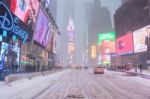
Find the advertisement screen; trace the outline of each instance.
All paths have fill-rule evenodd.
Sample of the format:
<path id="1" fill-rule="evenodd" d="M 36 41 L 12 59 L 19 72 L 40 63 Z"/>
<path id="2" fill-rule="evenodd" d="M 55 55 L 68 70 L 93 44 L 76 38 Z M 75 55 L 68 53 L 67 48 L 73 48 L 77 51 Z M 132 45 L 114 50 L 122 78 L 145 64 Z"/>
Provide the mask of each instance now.
<path id="1" fill-rule="evenodd" d="M 38 43 L 44 46 L 43 44 L 44 42 L 45 36 L 48 30 L 48 19 L 42 10 L 41 8 L 39 11 L 39 12 L 37 20 L 37 22 L 34 32 L 35 33 L 33 39 Z"/>
<path id="2" fill-rule="evenodd" d="M 103 54 L 102 57 L 102 64 L 110 64 L 111 60 L 111 58 L 110 54 Z"/>
<path id="3" fill-rule="evenodd" d="M 8 60 L 12 60 L 9 62 L 14 62 L 11 64 L 18 65 L 19 65 L 20 51 L 20 49 L 17 42 L 13 47 L 11 44 L 8 44 L 4 42 L 3 41 L 1 45 L 0 58 L 0 69 L 1 71 L 4 67 L 5 62 L 7 61 L 8 63 Z"/>
<path id="4" fill-rule="evenodd" d="M 116 40 L 116 51 L 118 54 L 122 54 L 131 53 L 133 52 L 133 38 L 132 33 L 128 33 L 130 34 L 126 34 L 125 36 L 121 37 Z"/>
<path id="5" fill-rule="evenodd" d="M 30 8 L 29 4 L 29 0 L 11 0 L 11 8 L 10 6 L 11 12 L 12 12 L 24 22 L 26 23 L 27 20 L 29 15 Z"/>
<path id="6" fill-rule="evenodd" d="M 58 36 L 56 32 L 54 33 L 53 44 L 53 53 L 57 54 L 55 53 L 57 53 L 56 49 L 57 51 L 57 46 Z"/>
<path id="7" fill-rule="evenodd" d="M 69 43 L 68 46 L 68 55 L 70 55 L 74 54 L 75 51 L 75 47 L 74 43 Z"/>
<path id="8" fill-rule="evenodd" d="M 5 60 L 5 58 L 6 52 L 8 48 L 8 44 L 4 43 L 2 43 L 1 47 L 0 60 L 0 70 L 2 70 L 4 66 Z"/>
<path id="9" fill-rule="evenodd" d="M 99 54 L 98 57 L 98 64 L 100 65 L 101 64 L 105 65 L 106 63 L 106 65 L 111 63 L 111 58 L 110 54 Z"/>
<path id="10" fill-rule="evenodd" d="M 48 45 L 51 34 L 51 31 L 49 27 L 47 30 L 47 32 L 44 38 L 43 42 L 43 46 L 47 46 Z"/>
<path id="11" fill-rule="evenodd" d="M 107 53 L 114 53 L 115 51 L 115 41 L 116 39 L 115 32 L 112 32 L 108 33 L 98 34 L 98 44 L 100 49 L 100 53 L 102 54 Z"/>
<path id="12" fill-rule="evenodd" d="M 150 25 L 148 26 L 147 26 L 138 30 L 133 32 L 134 46 L 134 52 L 136 53 L 145 51 L 149 51 L 150 49 L 150 35 L 149 37 L 150 31 Z"/>
<path id="13" fill-rule="evenodd" d="M 92 45 L 94 46 L 91 46 L 91 57 L 94 58 L 96 57 L 96 46 Z"/>
<path id="14" fill-rule="evenodd" d="M 30 2 L 30 10 L 31 8 L 33 22 L 36 23 L 36 19 L 38 14 L 39 6 L 40 4 L 38 0 L 29 0 Z"/>

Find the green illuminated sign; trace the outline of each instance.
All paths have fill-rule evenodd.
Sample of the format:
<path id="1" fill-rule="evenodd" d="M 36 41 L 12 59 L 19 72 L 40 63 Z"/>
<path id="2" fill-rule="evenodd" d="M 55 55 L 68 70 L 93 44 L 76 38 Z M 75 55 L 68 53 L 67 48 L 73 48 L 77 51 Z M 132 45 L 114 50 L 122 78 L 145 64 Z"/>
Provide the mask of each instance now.
<path id="1" fill-rule="evenodd" d="M 115 32 L 108 32 L 110 33 L 106 33 L 98 34 L 98 45 L 101 45 L 102 41 L 111 41 L 115 42 L 116 41 L 116 37 Z"/>

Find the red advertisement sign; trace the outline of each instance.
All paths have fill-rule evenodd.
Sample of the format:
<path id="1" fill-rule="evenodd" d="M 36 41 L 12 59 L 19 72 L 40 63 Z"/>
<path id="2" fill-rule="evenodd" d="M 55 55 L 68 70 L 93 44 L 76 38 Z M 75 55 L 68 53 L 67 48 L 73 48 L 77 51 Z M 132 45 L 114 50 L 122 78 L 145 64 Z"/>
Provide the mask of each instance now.
<path id="1" fill-rule="evenodd" d="M 133 52 L 133 37 L 132 33 L 129 33 L 125 35 L 126 36 L 121 37 L 116 40 L 116 51 L 118 54 L 122 54 L 131 53 Z"/>
<path id="2" fill-rule="evenodd" d="M 11 0 L 11 5 L 10 9 L 11 7 L 11 12 L 12 12 L 24 22 L 26 23 L 26 22 L 28 18 L 30 9 L 29 2 L 28 0 Z"/>

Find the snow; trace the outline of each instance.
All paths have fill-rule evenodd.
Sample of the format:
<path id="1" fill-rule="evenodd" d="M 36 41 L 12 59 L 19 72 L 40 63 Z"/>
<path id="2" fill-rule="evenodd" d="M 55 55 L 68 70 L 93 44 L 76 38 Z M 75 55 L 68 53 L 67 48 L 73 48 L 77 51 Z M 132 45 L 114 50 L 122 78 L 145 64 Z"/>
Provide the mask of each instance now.
<path id="1" fill-rule="evenodd" d="M 123 72 L 117 72 L 105 70 L 105 74 L 93 74 L 92 69 L 86 70 L 77 70 L 69 69 L 71 70 L 66 70 L 52 74 L 44 76 L 35 77 L 30 80 L 28 79 L 24 79 L 10 83 L 11 86 L 7 86 L 2 82 L 0 82 L 0 98 L 3 99 L 65 99 L 68 97 L 84 97 L 84 99 L 128 99 L 126 98 L 133 99 L 150 99 L 150 93 L 149 95 L 150 89 L 150 80 L 145 79 L 138 76 L 132 76 L 127 74 Z"/>

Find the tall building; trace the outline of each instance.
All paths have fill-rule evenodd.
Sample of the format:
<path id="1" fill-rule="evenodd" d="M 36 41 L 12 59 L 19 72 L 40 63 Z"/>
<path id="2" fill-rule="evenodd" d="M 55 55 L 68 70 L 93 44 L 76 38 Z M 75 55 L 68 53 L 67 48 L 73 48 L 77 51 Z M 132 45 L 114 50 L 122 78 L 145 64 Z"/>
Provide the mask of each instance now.
<path id="1" fill-rule="evenodd" d="M 124 35 L 129 31 L 133 31 L 140 28 L 145 26 L 146 25 L 150 24 L 149 19 L 149 7 L 148 7 L 149 5 L 148 0 L 129 0 L 131 1 L 123 5 L 117 10 L 116 11 L 116 12 L 114 16 L 114 20 L 115 30 L 117 34 L 116 33 L 117 37 L 119 37 Z"/>
<path id="2" fill-rule="evenodd" d="M 71 16 L 68 21 L 67 31 L 68 35 L 68 45 L 67 43 L 68 47 L 68 61 L 69 65 L 71 65 L 75 64 L 75 48 L 76 50 L 75 45 L 75 29 L 74 22 Z"/>
<path id="3" fill-rule="evenodd" d="M 110 10 L 109 12 L 108 8 L 104 7 L 101 6 L 101 2 L 98 0 L 94 0 L 92 8 L 90 15 L 88 26 L 89 32 L 89 37 L 88 35 L 89 39 L 89 43 L 93 43 L 93 41 L 96 42 L 95 39 L 96 41 L 95 37 L 96 38 L 98 33 L 102 33 L 110 31 L 112 31 L 112 25 L 110 15 Z"/>
<path id="4" fill-rule="evenodd" d="M 49 10 L 51 14 L 55 21 L 57 17 L 57 0 L 46 0 L 49 1 Z"/>
<path id="5" fill-rule="evenodd" d="M 85 5 L 85 11 L 87 18 L 86 17 L 87 24 L 87 28 L 88 28 L 87 32 L 88 36 L 88 42 L 89 50 L 91 50 L 91 46 L 93 46 L 97 44 L 97 34 L 100 33 L 104 33 L 109 32 L 113 30 L 112 27 L 111 19 L 110 14 L 110 12 L 107 7 L 103 7 L 101 4 L 100 0 L 94 0 L 93 3 L 93 5 L 91 4 L 90 3 Z M 97 59 L 92 60 L 91 62 L 95 63 Z M 91 53 L 90 51 L 89 53 Z"/>
<path id="6" fill-rule="evenodd" d="M 116 65 L 128 64 L 129 63 L 136 65 L 134 64 L 142 64 L 145 68 L 149 65 L 148 60 L 150 60 L 149 53 L 150 55 L 150 51 L 146 48 L 148 48 L 148 46 L 145 42 L 145 37 L 147 34 L 146 28 L 149 26 L 150 22 L 150 18 L 149 11 L 150 13 L 149 4 L 149 0 L 129 0 L 119 8 L 116 12 L 114 16 L 115 29 L 116 33 L 117 39 L 119 39 L 125 36 L 130 33 L 133 35 L 133 39 L 129 42 L 126 42 L 131 44 L 129 45 L 134 47 L 135 48 L 131 49 L 132 53 L 128 54 L 127 53 L 123 55 L 119 55 L 119 56 L 112 58 L 116 61 L 113 61 L 117 64 Z M 122 43 L 122 42 L 120 43 L 121 45 Z M 129 39 L 128 37 L 127 39 Z M 118 45 L 119 46 L 119 42 Z"/>
<path id="7" fill-rule="evenodd" d="M 69 17 L 70 18 L 71 16 L 75 23 L 75 17 L 74 19 L 75 13 L 75 7 L 74 7 L 75 5 L 73 0 L 57 0 L 58 4 L 57 15 L 57 22 L 60 28 L 59 28 L 61 32 L 61 37 L 59 43 L 60 47 L 59 45 L 59 52 L 61 59 L 61 60 L 65 66 L 69 63 L 67 58 L 65 57 L 68 56 L 68 33 L 67 29 Z"/>

